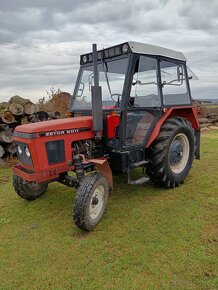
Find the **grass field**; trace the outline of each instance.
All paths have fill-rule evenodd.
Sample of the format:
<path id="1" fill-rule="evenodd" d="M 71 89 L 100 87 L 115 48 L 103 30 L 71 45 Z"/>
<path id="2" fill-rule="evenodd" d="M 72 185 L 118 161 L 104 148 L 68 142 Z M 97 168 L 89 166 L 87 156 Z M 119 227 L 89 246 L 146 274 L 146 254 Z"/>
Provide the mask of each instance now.
<path id="1" fill-rule="evenodd" d="M 107 210 L 100 224 L 93 232 L 85 233 L 76 228 L 72 222 L 71 213 L 72 205 L 75 195 L 75 190 L 56 183 L 50 185 L 46 194 L 36 201 L 28 202 L 16 196 L 13 190 L 11 173 L 11 169 L 0 169 L 0 180 L 1 184 L 0 197 L 0 289 L 91 289 L 218 289 L 217 267 L 218 247 L 218 199 L 218 131 L 212 131 L 202 135 L 202 159 L 194 162 L 193 167 L 185 184 L 178 188 L 171 190 L 166 190 L 154 187 L 151 183 L 140 186 L 127 186 L 125 178 L 115 177 L 115 188 L 110 198 Z"/>

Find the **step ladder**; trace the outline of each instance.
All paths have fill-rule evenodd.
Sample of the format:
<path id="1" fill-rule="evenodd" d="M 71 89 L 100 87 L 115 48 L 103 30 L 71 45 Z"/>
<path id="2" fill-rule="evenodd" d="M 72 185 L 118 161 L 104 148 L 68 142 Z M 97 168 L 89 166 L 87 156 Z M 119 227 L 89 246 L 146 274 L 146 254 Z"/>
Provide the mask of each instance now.
<path id="1" fill-rule="evenodd" d="M 147 176 L 145 176 L 145 165 L 149 163 L 149 161 L 147 160 L 142 160 L 144 161 L 140 161 L 135 163 L 130 164 L 129 169 L 127 172 L 128 184 L 135 185 L 140 185 L 144 183 L 149 181 L 151 179 Z M 131 177 L 131 170 L 135 168 L 139 168 L 137 167 L 142 167 L 143 171 L 143 176 L 138 179 L 134 180 Z"/>

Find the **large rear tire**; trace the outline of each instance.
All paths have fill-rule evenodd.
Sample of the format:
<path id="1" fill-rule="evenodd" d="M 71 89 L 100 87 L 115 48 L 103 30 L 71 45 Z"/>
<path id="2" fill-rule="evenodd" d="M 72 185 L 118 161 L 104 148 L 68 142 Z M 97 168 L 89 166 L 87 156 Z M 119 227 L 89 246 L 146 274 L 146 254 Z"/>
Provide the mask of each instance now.
<path id="1" fill-rule="evenodd" d="M 152 182 L 160 186 L 167 188 L 173 188 L 183 183 L 188 174 L 193 162 L 195 149 L 195 139 L 194 130 L 191 124 L 187 119 L 180 117 L 175 117 L 167 120 L 162 126 L 159 134 L 157 138 L 149 150 L 149 154 L 150 162 L 147 167 L 146 171 Z"/>
<path id="2" fill-rule="evenodd" d="M 100 174 L 95 173 L 84 178 L 79 188 L 78 188 L 76 197 L 73 208 L 73 215 L 74 223 L 80 228 L 85 231 L 89 231 L 95 228 L 100 221 L 104 213 L 107 203 L 108 198 L 109 188 L 108 182 L 106 178 Z"/>
<path id="3" fill-rule="evenodd" d="M 48 184 L 46 183 L 40 183 L 30 182 L 26 182 L 21 178 L 15 175 L 13 175 L 13 186 L 15 191 L 20 197 L 30 201 L 34 200 L 42 195 L 46 190 L 48 186 Z"/>

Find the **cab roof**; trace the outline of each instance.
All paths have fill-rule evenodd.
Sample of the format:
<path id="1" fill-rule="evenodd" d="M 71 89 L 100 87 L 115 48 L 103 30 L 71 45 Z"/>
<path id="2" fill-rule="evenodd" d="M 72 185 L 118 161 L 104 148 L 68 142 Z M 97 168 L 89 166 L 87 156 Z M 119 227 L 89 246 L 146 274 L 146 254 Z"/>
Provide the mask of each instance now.
<path id="1" fill-rule="evenodd" d="M 143 43 L 132 41 L 127 41 L 129 42 L 122 43 L 115 46 L 110 47 L 99 50 L 98 49 L 97 57 L 98 61 L 101 61 L 103 57 L 103 59 L 111 58 L 117 56 L 124 55 L 130 53 L 130 52 L 138 54 L 142 54 L 156 56 L 161 56 L 173 59 L 182 61 L 186 61 L 187 60 L 183 53 L 181 52 L 162 47 L 154 45 Z M 80 64 L 92 63 L 93 62 L 93 58 L 92 51 L 91 53 L 85 54 L 80 56 Z"/>
<path id="2" fill-rule="evenodd" d="M 133 53 L 144 54 L 152 55 L 163 56 L 174 59 L 185 61 L 187 60 L 183 53 L 178 51 L 173 50 L 166 48 L 154 45 L 138 42 L 130 41 L 126 42 L 128 43 L 130 48 Z"/>

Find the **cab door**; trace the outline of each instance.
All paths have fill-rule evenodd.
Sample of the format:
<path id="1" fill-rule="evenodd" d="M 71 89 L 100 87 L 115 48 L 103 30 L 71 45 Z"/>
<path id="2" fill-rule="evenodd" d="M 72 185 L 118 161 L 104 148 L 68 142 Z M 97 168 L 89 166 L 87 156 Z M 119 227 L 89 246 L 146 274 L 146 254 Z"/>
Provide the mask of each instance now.
<path id="1" fill-rule="evenodd" d="M 126 144 L 131 146 L 136 145 L 144 145 L 150 134 L 149 134 L 152 129 L 152 124 L 154 124 L 156 118 L 159 114 L 160 116 L 161 100 L 159 88 L 158 67 L 158 62 L 156 58 L 145 56 L 140 56 L 136 59 L 133 80 L 131 86 L 130 96 L 128 102 L 126 120 Z"/>

